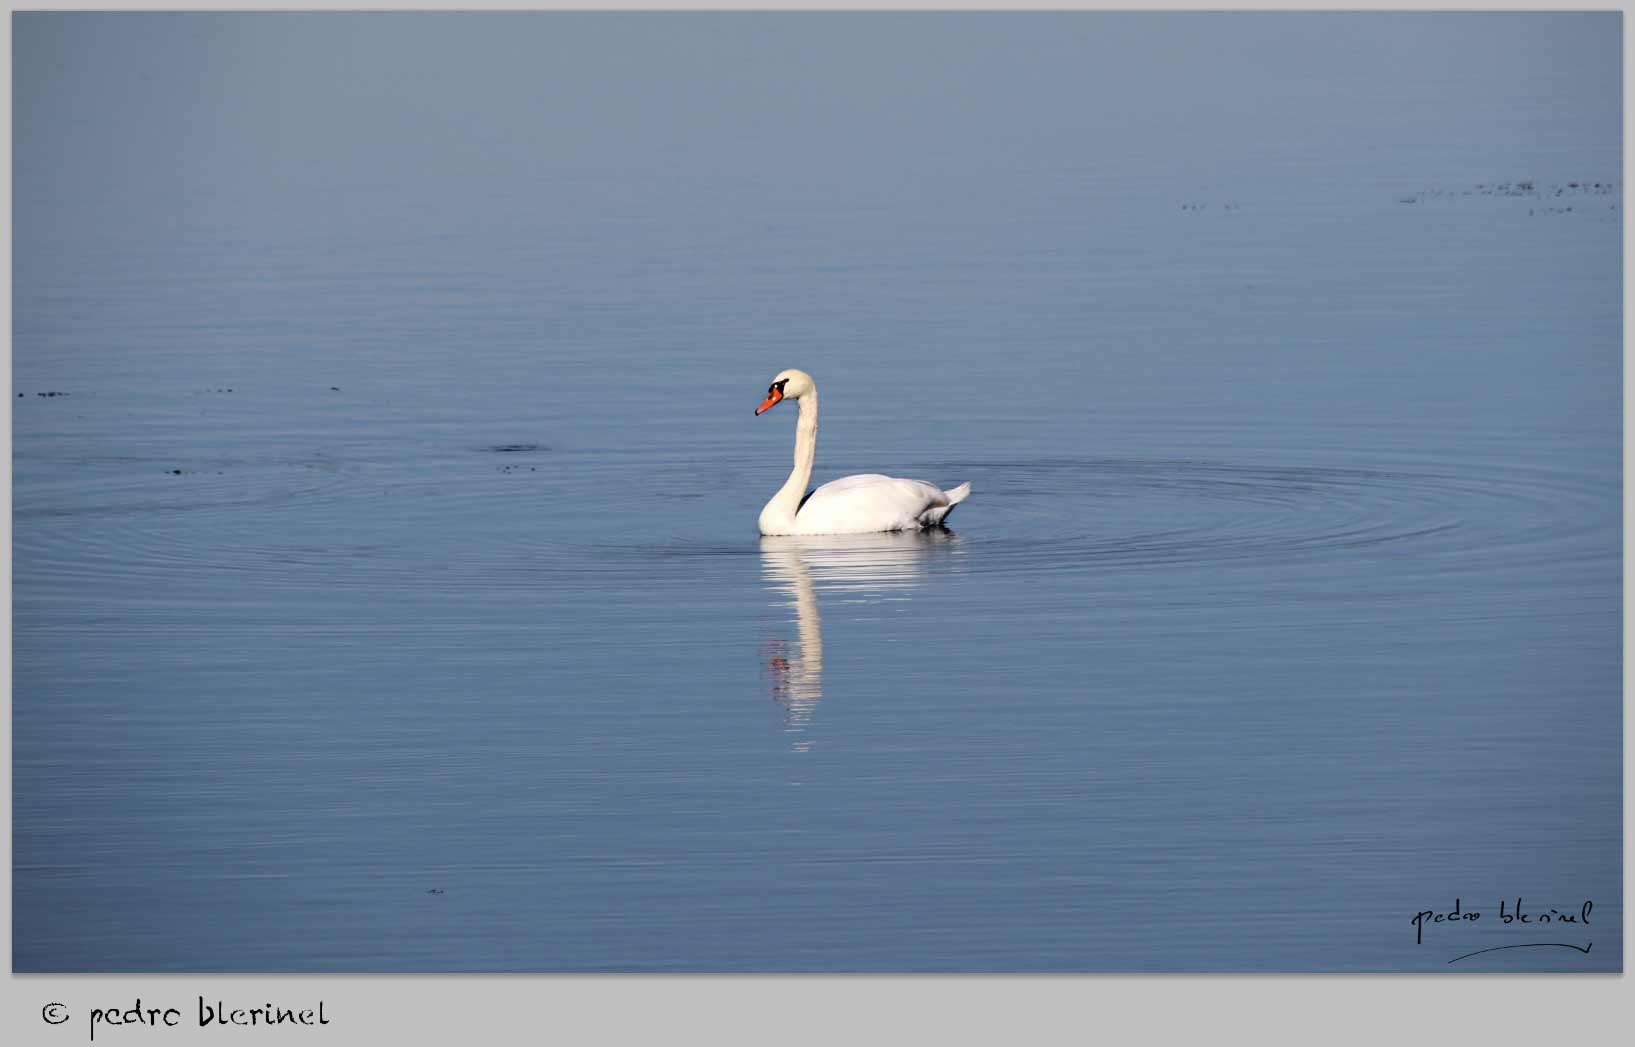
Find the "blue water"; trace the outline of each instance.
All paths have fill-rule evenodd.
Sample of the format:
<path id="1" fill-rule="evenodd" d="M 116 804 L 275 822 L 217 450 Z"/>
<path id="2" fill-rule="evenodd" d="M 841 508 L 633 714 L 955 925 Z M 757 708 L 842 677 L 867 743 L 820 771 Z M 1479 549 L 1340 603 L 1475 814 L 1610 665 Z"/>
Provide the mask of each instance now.
<path id="1" fill-rule="evenodd" d="M 20 14 L 15 21 L 13 912 L 17 971 L 1608 971 L 1621 969 L 1621 24 L 1619 15 L 145 16 Z M 793 410 L 750 413 L 784 367 L 811 371 L 824 395 L 815 482 L 874 470 L 974 488 L 944 534 L 760 540 L 755 517 L 789 471 Z M 1531 914 L 1591 912 L 1589 924 L 1502 923 L 1517 897 Z M 1458 901 L 1477 921 L 1411 923 Z"/>

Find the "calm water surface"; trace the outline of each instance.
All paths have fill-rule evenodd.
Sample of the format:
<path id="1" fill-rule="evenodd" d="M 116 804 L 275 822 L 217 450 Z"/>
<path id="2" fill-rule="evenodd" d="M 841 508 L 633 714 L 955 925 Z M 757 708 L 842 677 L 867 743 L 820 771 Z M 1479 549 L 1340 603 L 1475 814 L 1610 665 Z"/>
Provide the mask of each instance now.
<path id="1" fill-rule="evenodd" d="M 1618 16 L 1512 17 L 383 18 L 18 16 L 14 393 L 14 962 L 20 971 L 726 971 L 1619 970 L 1621 962 L 1621 160 Z M 815 482 L 871 470 L 975 487 L 944 533 L 759 539 L 756 514 L 788 474 L 794 411 L 751 415 L 774 373 L 809 369 L 824 393 Z M 1497 920 L 1500 898 L 1532 911 L 1594 909 L 1590 927 L 1521 931 Z M 1413 915 L 1458 899 L 1485 919 L 1414 935 Z M 1555 939 L 1595 949 L 1525 948 L 1447 963 L 1477 948 Z"/>

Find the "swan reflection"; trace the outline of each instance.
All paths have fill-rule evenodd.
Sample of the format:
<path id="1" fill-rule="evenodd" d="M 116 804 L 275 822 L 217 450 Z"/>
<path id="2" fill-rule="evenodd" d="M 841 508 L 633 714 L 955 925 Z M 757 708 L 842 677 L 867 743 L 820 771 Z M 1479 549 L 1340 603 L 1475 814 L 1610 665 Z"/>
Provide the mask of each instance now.
<path id="1" fill-rule="evenodd" d="M 939 549 L 951 549 L 958 540 L 953 533 L 941 528 L 927 531 L 821 536 L 762 536 L 761 543 L 763 574 L 771 588 L 794 613 L 798 636 L 792 645 L 786 637 L 773 638 L 767 651 L 772 697 L 786 708 L 785 730 L 793 734 L 804 735 L 821 695 L 824 651 L 818 591 L 847 603 L 875 603 L 911 599 L 910 591 L 920 585 L 929 556 Z M 799 752 L 810 748 L 810 739 L 796 738 L 794 748 Z"/>

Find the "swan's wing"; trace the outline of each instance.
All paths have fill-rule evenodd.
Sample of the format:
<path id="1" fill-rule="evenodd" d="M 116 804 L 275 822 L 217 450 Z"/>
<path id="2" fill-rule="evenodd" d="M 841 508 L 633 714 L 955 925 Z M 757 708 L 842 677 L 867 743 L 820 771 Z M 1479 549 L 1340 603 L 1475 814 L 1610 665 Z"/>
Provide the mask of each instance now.
<path id="1" fill-rule="evenodd" d="M 803 533 L 912 529 L 920 525 L 920 517 L 927 509 L 948 505 L 948 499 L 942 490 L 929 483 L 875 474 L 859 474 L 841 478 L 821 486 L 807 496 L 797 514 L 797 523 Z"/>
<path id="2" fill-rule="evenodd" d="M 821 495 L 826 498 L 854 492 L 886 488 L 901 481 L 881 474 L 856 474 L 837 479 L 822 485 L 806 497 L 811 498 Z"/>

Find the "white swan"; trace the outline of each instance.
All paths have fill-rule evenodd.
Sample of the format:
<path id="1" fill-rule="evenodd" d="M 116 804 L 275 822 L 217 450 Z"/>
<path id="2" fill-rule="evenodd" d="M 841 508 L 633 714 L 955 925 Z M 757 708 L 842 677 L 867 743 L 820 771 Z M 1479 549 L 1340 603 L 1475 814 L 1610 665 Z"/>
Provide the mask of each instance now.
<path id="1" fill-rule="evenodd" d="M 938 526 L 970 492 L 969 482 L 945 491 L 928 482 L 868 474 L 843 477 L 806 494 L 815 456 L 818 405 L 816 388 L 811 376 L 795 368 L 779 372 L 769 387 L 767 399 L 755 410 L 757 417 L 786 398 L 800 401 L 793 469 L 786 483 L 761 511 L 758 528 L 763 535 L 842 534 L 910 530 Z"/>

